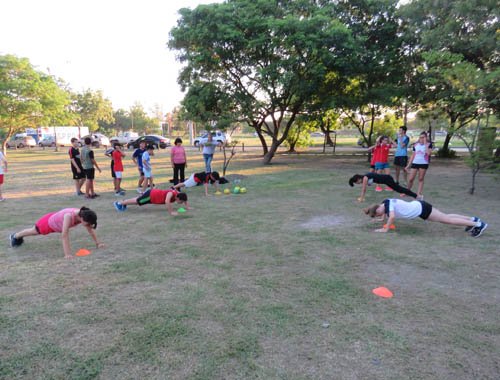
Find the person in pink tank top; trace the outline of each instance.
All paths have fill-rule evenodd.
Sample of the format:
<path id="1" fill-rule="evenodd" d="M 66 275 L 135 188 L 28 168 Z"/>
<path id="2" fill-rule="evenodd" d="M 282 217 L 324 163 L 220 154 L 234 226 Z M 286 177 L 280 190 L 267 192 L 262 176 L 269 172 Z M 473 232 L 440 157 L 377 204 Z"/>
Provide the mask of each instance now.
<path id="1" fill-rule="evenodd" d="M 65 258 L 72 258 L 69 237 L 69 229 L 80 224 L 85 227 L 95 242 L 97 249 L 105 245 L 100 243 L 96 235 L 95 230 L 97 226 L 97 217 L 95 212 L 85 207 L 81 208 L 68 208 L 52 213 L 46 214 L 36 222 L 35 226 L 10 235 L 10 246 L 14 248 L 18 247 L 24 243 L 24 237 L 39 235 L 46 235 L 57 232 L 62 234 L 62 242 L 65 255 Z"/>
<path id="2" fill-rule="evenodd" d="M 171 149 L 171 165 L 173 169 L 173 182 L 174 186 L 180 182 L 184 182 L 185 180 L 184 172 L 187 167 L 187 160 L 185 151 L 182 145 L 182 139 L 176 137 L 175 144 Z M 179 178 L 179 173 L 180 175 L 180 181 Z"/>

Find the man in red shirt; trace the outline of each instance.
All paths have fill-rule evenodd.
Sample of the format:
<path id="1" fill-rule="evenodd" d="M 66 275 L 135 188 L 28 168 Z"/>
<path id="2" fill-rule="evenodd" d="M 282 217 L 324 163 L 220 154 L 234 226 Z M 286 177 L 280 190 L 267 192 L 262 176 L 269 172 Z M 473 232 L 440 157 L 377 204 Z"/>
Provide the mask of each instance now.
<path id="1" fill-rule="evenodd" d="M 115 196 L 125 195 L 125 192 L 121 190 L 121 186 L 122 176 L 123 170 L 122 157 L 125 157 L 125 153 L 122 150 L 122 145 L 118 143 L 114 144 L 114 151 L 112 152 L 113 164 L 113 169 L 115 173 L 114 183 L 115 191 Z"/>
<path id="2" fill-rule="evenodd" d="M 125 211 L 128 205 L 136 205 L 142 206 L 146 204 L 164 204 L 167 208 L 171 215 L 178 215 L 178 212 L 173 210 L 172 203 L 176 202 L 180 204 L 184 204 L 187 210 L 191 210 L 192 208 L 188 206 L 187 198 L 187 194 L 176 190 L 171 189 L 167 190 L 156 189 L 152 189 L 145 192 L 145 193 L 138 197 L 122 201 L 113 202 L 117 211 Z"/>

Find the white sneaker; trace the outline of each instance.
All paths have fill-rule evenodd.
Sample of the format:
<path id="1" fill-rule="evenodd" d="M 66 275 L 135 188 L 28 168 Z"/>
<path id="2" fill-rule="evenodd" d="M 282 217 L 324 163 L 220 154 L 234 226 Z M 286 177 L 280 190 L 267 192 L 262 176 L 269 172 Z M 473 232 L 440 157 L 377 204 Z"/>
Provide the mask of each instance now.
<path id="1" fill-rule="evenodd" d="M 136 190 L 136 191 L 138 194 L 142 194 L 142 188 L 141 187 L 137 187 Z"/>

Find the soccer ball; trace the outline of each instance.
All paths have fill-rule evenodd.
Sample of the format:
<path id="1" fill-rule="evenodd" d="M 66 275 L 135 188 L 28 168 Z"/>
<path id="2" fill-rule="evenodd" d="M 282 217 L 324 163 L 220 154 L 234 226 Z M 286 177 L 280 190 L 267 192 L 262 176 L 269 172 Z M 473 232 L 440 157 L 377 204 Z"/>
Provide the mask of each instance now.
<path id="1" fill-rule="evenodd" d="M 247 188 L 244 187 L 240 188 L 240 193 L 244 194 L 245 192 L 246 194 L 246 189 Z"/>
<path id="2" fill-rule="evenodd" d="M 240 192 L 240 188 L 239 187 L 235 187 L 234 190 L 234 194 L 238 194 Z"/>
<path id="3" fill-rule="evenodd" d="M 225 189 L 224 192 L 224 194 L 230 194 L 230 190 L 229 189 Z"/>

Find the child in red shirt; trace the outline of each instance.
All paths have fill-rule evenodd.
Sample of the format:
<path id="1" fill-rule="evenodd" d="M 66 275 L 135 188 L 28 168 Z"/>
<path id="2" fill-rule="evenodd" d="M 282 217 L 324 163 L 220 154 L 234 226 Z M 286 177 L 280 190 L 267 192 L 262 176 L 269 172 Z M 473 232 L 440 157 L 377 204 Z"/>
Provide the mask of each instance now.
<path id="1" fill-rule="evenodd" d="M 125 157 L 125 153 L 122 150 L 122 145 L 118 143 L 114 144 L 114 150 L 112 153 L 115 177 L 114 180 L 115 194 L 116 196 L 125 195 L 125 192 L 121 190 L 121 186 L 122 176 L 123 170 L 122 157 Z"/>
<path id="2" fill-rule="evenodd" d="M 384 174 L 390 175 L 390 166 L 388 162 L 388 157 L 390 150 L 392 147 L 392 141 L 389 137 L 385 136 L 380 136 L 377 140 L 377 144 L 369 149 L 373 151 L 373 157 L 372 162 L 374 162 L 374 168 L 376 173 L 380 174 Z M 376 191 L 382 191 L 381 187 L 377 185 Z M 387 186 L 386 189 L 388 191 L 392 191 L 392 189 Z"/>
<path id="3" fill-rule="evenodd" d="M 173 210 L 172 203 L 176 202 L 180 204 L 184 204 L 186 209 L 191 210 L 192 208 L 188 206 L 187 199 L 187 194 L 173 189 L 166 190 L 156 189 L 150 189 L 138 197 L 118 202 L 114 202 L 114 205 L 117 211 L 125 211 L 128 205 L 136 205 L 142 206 L 148 204 L 165 204 L 169 212 L 173 215 L 178 215 L 178 212 Z"/>

